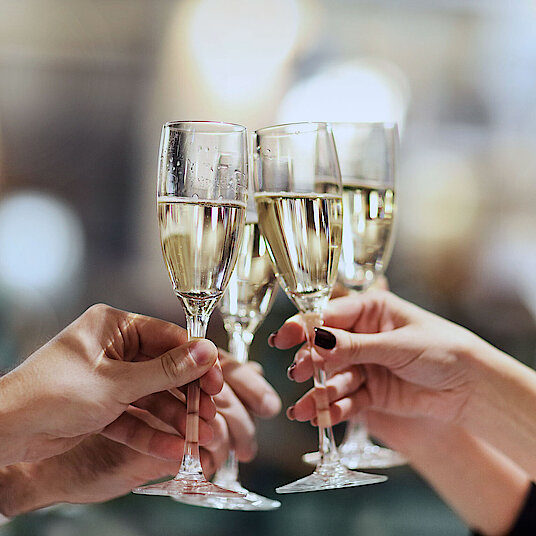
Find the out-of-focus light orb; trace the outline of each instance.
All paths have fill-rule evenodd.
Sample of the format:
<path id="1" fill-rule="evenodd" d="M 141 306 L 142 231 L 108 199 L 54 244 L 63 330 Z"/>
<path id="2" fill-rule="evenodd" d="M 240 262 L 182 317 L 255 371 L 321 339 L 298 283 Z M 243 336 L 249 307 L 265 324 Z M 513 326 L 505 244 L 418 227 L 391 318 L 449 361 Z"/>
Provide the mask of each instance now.
<path id="1" fill-rule="evenodd" d="M 302 17 L 298 0 L 247 0 L 199 0 L 194 8 L 189 27 L 189 44 L 196 64 L 214 94 L 224 100 L 232 103 L 257 99 L 257 92 L 269 91 L 273 84 L 274 76 L 290 55 L 297 41 Z"/>
<path id="2" fill-rule="evenodd" d="M 463 155 L 447 150 L 430 150 L 408 160 L 404 172 L 405 187 L 401 192 L 400 206 L 404 207 L 404 217 L 400 219 L 401 228 L 408 239 L 431 255 L 448 247 L 465 243 L 471 240 L 477 231 L 476 225 L 479 213 L 482 196 L 476 175 L 470 163 Z"/>
<path id="3" fill-rule="evenodd" d="M 397 122 L 402 130 L 410 98 L 409 81 L 398 67 L 382 60 L 364 59 L 327 66 L 320 70 L 313 76 L 298 83 L 292 87 L 282 101 L 278 115 L 278 121 L 282 123 L 304 121 L 361 122 Z"/>
<path id="4" fill-rule="evenodd" d="M 81 224 L 76 214 L 62 202 L 46 194 L 35 192 L 20 192 L 9 196 L 0 201 L 0 283 L 9 288 L 28 291 L 33 289 L 46 292 L 59 290 L 71 281 L 80 268 L 84 251 L 84 236 Z"/>

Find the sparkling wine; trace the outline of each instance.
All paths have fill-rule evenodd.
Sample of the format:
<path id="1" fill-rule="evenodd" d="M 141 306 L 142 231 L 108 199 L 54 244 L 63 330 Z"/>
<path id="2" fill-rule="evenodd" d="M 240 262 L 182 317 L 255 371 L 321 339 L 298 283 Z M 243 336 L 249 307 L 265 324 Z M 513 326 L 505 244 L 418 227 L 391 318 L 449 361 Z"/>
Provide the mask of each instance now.
<path id="1" fill-rule="evenodd" d="M 241 241 L 246 210 L 245 203 L 237 202 L 205 200 L 189 198 L 162 197 L 158 198 L 158 217 L 162 250 L 164 258 L 174 290 L 190 313 L 209 312 L 221 296 L 229 279 L 236 260 Z"/>
<path id="2" fill-rule="evenodd" d="M 266 239 L 270 255 L 274 264 L 276 274 L 281 284 L 298 309 L 304 313 L 320 312 L 327 302 L 334 282 L 336 278 L 342 237 L 342 197 L 337 194 L 303 194 L 280 192 L 267 194 L 258 192 L 255 196 L 261 230 Z"/>
<path id="3" fill-rule="evenodd" d="M 225 328 L 229 333 L 235 331 L 238 324 L 244 335 L 252 337 L 255 331 L 270 309 L 275 295 L 274 289 L 276 280 L 264 238 L 261 234 L 257 223 L 245 223 L 244 236 L 235 268 L 219 305 L 224 320 Z"/>
<path id="4" fill-rule="evenodd" d="M 360 289 L 366 289 L 373 281 L 375 276 L 383 272 L 389 260 L 393 244 L 393 221 L 395 210 L 395 197 L 393 189 L 348 183 L 343 185 L 344 224 L 343 229 L 343 243 L 339 268 L 339 276 L 345 285 Z"/>

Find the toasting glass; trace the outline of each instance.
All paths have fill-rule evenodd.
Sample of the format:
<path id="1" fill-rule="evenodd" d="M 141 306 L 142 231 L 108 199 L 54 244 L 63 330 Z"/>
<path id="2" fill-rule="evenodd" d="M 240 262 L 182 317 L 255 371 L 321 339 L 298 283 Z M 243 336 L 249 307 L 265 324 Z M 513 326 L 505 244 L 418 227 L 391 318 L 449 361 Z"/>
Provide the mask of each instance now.
<path id="1" fill-rule="evenodd" d="M 396 123 L 331 123 L 336 144 L 343 184 L 343 242 L 339 268 L 339 280 L 346 288 L 359 292 L 367 291 L 385 271 L 391 255 L 394 239 L 394 226 L 396 210 L 396 184 L 398 141 L 398 131 Z M 343 440 L 339 447 L 342 463 L 351 469 L 362 468 L 385 468 L 405 464 L 405 460 L 399 453 L 376 445 L 369 439 L 364 414 L 348 422 Z M 318 453 L 309 453 L 304 456 L 304 461 L 315 464 L 318 459 Z"/>
<path id="2" fill-rule="evenodd" d="M 330 126 L 325 123 L 298 123 L 265 128 L 257 131 L 255 137 L 255 193 L 260 228 L 266 240 L 276 275 L 282 287 L 299 311 L 307 337 L 306 344 L 313 360 L 315 396 L 319 435 L 319 462 L 312 474 L 275 490 L 279 493 L 305 492 L 362 485 L 386 480 L 385 476 L 354 472 L 342 465 L 333 437 L 323 362 L 314 347 L 314 328 L 322 325 L 322 312 L 329 299 L 337 274 L 337 267 L 341 250 L 343 218 L 342 185 L 336 150 Z"/>
<path id="3" fill-rule="evenodd" d="M 219 303 L 219 307 L 229 339 L 229 353 L 238 363 L 246 363 L 249 358 L 249 351 L 255 332 L 271 309 L 276 293 L 276 281 L 264 239 L 260 233 L 251 182 L 243 241 L 238 256 L 238 260 L 225 292 Z M 253 511 L 272 510 L 281 507 L 281 502 L 260 495 L 243 487 L 239 480 L 239 468 L 235 453 L 231 451 L 227 460 L 214 476 L 213 482 L 221 487 L 243 493 L 244 497 L 214 497 L 207 503 L 201 505 L 220 509 Z M 188 504 L 199 504 L 194 496 Z"/>
<path id="4" fill-rule="evenodd" d="M 215 122 L 168 122 L 163 127 L 160 146 L 157 193 L 157 208 L 162 250 L 173 288 L 184 309 L 189 340 L 205 337 L 208 321 L 214 308 L 224 292 L 238 257 L 244 231 L 248 180 L 247 167 L 246 129 L 242 126 Z M 204 477 L 200 461 L 198 440 L 200 387 L 198 379 L 187 386 L 187 415 L 184 454 L 178 474 L 172 480 L 136 488 L 135 493 L 154 495 L 170 495 L 179 500 L 196 496 L 199 502 L 215 497 L 239 497 L 241 493 L 226 489 L 210 482 Z"/>

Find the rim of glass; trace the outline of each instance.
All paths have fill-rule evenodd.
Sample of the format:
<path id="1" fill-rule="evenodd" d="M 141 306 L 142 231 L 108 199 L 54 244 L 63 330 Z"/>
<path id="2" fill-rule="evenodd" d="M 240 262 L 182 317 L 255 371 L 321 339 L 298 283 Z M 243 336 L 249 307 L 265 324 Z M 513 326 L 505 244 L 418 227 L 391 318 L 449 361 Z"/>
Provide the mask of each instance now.
<path id="1" fill-rule="evenodd" d="M 296 135 L 302 133 L 314 132 L 320 129 L 318 127 L 326 128 L 330 128 L 330 122 L 306 122 L 286 123 L 264 127 L 256 130 L 254 134 L 261 135 L 272 135 L 276 136 L 285 135 Z M 298 131 L 294 130 L 298 129 Z"/>
<path id="2" fill-rule="evenodd" d="M 201 120 L 176 120 L 172 121 L 164 122 L 163 128 L 170 128 L 187 131 L 196 126 L 209 127 L 214 128 L 214 131 L 207 127 L 206 133 L 218 134 L 222 133 L 243 132 L 247 130 L 245 126 L 233 123 L 219 121 Z"/>
<path id="3" fill-rule="evenodd" d="M 363 126 L 382 127 L 391 128 L 398 127 L 398 123 L 395 121 L 329 121 L 328 124 L 332 126 Z"/>

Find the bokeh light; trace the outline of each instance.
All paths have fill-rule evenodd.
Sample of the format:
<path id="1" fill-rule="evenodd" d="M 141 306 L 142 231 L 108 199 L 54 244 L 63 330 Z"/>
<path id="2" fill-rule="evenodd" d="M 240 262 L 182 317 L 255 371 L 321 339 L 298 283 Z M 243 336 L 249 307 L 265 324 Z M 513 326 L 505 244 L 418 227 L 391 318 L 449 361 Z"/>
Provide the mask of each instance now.
<path id="1" fill-rule="evenodd" d="M 84 251 L 84 237 L 80 221 L 74 212 L 62 202 L 48 195 L 37 192 L 20 192 L 6 197 L 0 204 L 0 282 L 5 286 L 14 290 L 31 292 L 37 290 L 49 293 L 60 289 L 71 281 L 80 269 Z"/>
<path id="2" fill-rule="evenodd" d="M 338 122 L 397 122 L 401 130 L 404 124 L 410 97 L 409 83 L 402 71 L 394 65 L 382 60 L 365 59 L 333 64 L 320 69 L 312 76 L 299 82 L 291 88 L 282 101 L 278 114 L 278 120 L 282 123 L 311 120 L 320 120 Z"/>
<path id="3" fill-rule="evenodd" d="M 189 26 L 189 41 L 195 64 L 201 72 L 213 95 L 223 101 L 234 103 L 259 99 L 259 93 L 270 92 L 278 71 L 290 56 L 298 38 L 301 20 L 300 4 L 295 0 L 274 0 L 267 2 L 260 0 L 252 0 L 245 2 L 238 0 L 201 0 L 195 5 Z"/>

